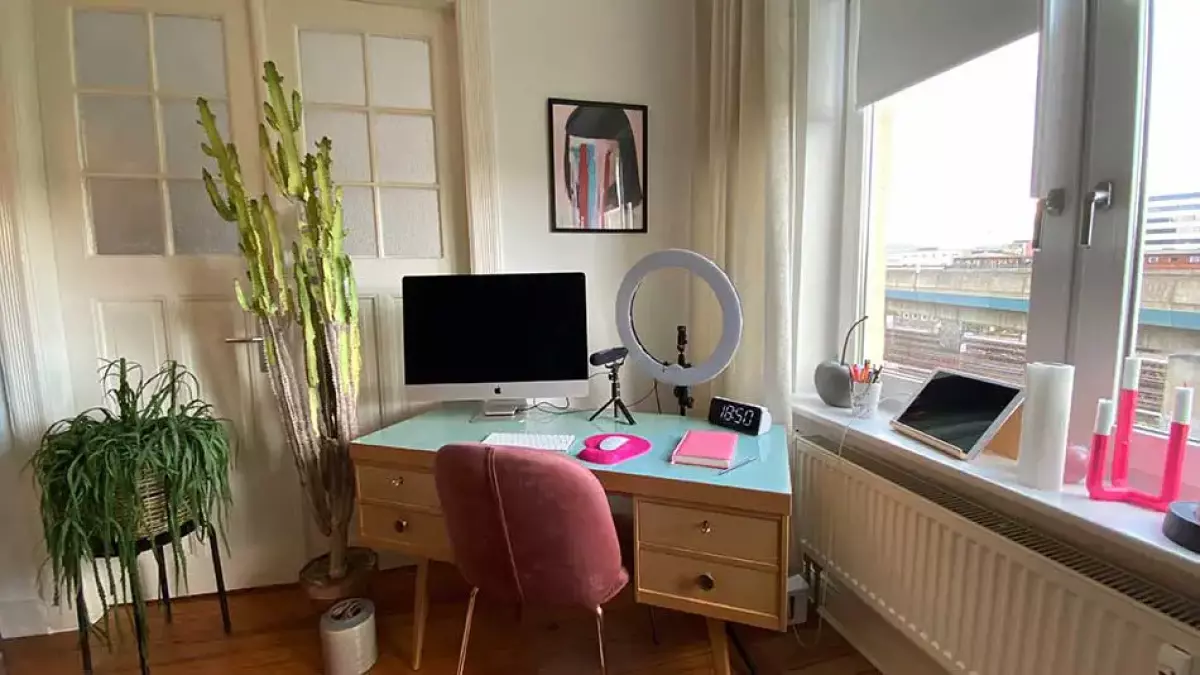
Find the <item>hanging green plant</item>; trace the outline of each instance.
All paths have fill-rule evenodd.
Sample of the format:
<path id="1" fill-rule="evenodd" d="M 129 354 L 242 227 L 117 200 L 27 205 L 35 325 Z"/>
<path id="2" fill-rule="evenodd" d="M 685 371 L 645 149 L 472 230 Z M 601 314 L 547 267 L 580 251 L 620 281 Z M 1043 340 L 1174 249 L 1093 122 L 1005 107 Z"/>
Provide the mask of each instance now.
<path id="1" fill-rule="evenodd" d="M 228 421 L 215 417 L 212 406 L 198 397 L 198 381 L 185 366 L 170 360 L 147 378 L 139 365 L 122 358 L 106 363 L 99 372 L 106 389 L 106 406 L 90 409 L 73 418 L 61 420 L 50 427 L 30 462 L 40 494 L 41 516 L 52 579 L 54 604 L 75 596 L 84 574 L 90 567 L 105 613 L 98 632 L 107 636 L 111 619 L 107 610 L 117 602 L 131 601 L 144 611 L 136 560 L 138 539 L 170 533 L 177 578 L 186 574 L 186 560 L 180 545 L 182 525 L 193 520 L 201 538 L 211 525 L 224 539 L 225 516 L 231 499 L 228 477 L 231 449 Z M 132 598 L 125 589 L 132 587 Z"/>

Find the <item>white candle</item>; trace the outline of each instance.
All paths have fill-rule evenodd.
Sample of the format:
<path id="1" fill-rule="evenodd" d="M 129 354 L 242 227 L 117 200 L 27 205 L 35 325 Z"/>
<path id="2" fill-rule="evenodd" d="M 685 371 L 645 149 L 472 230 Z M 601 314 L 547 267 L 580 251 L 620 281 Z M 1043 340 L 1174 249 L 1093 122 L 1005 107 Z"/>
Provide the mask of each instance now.
<path id="1" fill-rule="evenodd" d="M 1125 358 L 1124 363 L 1124 368 L 1122 374 L 1121 388 L 1125 390 L 1138 390 L 1142 359 L 1135 356 L 1130 356 Z"/>
<path id="2" fill-rule="evenodd" d="M 1106 436 L 1110 434 L 1115 421 L 1115 408 L 1112 399 L 1100 399 L 1098 402 L 1094 433 L 1098 435 L 1102 435 Z"/>
<path id="3" fill-rule="evenodd" d="M 1175 399 L 1172 418 L 1172 421 L 1176 423 L 1189 424 L 1192 417 L 1194 393 L 1193 389 L 1189 387 L 1177 387 L 1175 390 Z"/>

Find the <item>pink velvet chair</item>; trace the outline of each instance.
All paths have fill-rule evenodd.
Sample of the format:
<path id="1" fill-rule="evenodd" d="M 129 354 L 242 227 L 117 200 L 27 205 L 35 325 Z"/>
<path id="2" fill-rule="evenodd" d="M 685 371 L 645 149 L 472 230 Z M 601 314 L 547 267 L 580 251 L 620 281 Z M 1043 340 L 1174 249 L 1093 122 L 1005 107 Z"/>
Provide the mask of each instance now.
<path id="1" fill-rule="evenodd" d="M 597 479 L 586 469 L 569 458 L 551 452 L 509 447 L 462 444 L 441 447 L 435 461 L 436 484 L 456 564 L 472 588 L 461 644 L 458 673 L 463 672 L 476 599 L 479 592 L 502 602 L 535 606 L 570 606 L 588 610 L 596 616 L 601 672 L 606 673 L 602 605 L 616 595 L 628 582 L 628 574 L 622 566 L 619 544 L 606 496 Z"/>

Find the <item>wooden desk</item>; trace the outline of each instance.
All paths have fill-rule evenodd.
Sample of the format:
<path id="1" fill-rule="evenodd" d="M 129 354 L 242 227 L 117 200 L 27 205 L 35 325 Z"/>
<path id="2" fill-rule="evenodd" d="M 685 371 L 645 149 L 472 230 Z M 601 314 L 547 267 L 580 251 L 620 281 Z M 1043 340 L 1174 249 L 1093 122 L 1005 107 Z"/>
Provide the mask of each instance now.
<path id="1" fill-rule="evenodd" d="M 576 440 L 568 455 L 577 455 L 585 437 L 618 430 L 650 439 L 653 449 L 641 456 L 610 467 L 585 463 L 609 493 L 632 496 L 634 509 L 636 560 L 633 572 L 636 602 L 707 616 L 718 675 L 730 672 L 724 621 L 782 630 L 786 628 L 786 592 L 791 504 L 790 470 L 785 433 L 780 425 L 761 437 L 740 436 L 735 463 L 754 456 L 758 459 L 724 475 L 713 469 L 669 464 L 668 457 L 686 430 L 715 428 L 703 421 L 676 416 L 639 413 L 634 428 L 616 424 L 610 417 L 589 422 L 586 413 L 553 414 L 535 410 L 518 419 L 473 419 L 476 405 L 447 405 L 358 439 L 350 449 L 357 473 L 359 538 L 364 545 L 406 553 L 419 560 L 414 612 L 413 669 L 419 669 L 425 628 L 429 559 L 454 562 L 432 474 L 436 449 L 454 442 L 479 442 L 490 432 L 518 432 L 574 435 Z"/>

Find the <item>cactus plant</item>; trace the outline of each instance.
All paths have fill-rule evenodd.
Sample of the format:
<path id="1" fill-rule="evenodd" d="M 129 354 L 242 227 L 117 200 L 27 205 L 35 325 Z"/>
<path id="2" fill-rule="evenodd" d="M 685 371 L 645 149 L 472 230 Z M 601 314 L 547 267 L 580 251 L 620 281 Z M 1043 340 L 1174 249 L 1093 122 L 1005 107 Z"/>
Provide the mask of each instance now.
<path id="1" fill-rule="evenodd" d="M 239 247 L 246 265 L 246 282 L 235 282 L 236 297 L 242 308 L 256 317 L 263 337 L 268 376 L 303 488 L 321 532 L 331 540 L 325 575 L 334 582 L 345 576 L 347 568 L 347 539 L 354 508 L 354 478 L 348 448 L 357 431 L 356 409 L 361 367 L 358 299 L 351 261 L 344 249 L 342 191 L 331 179 L 332 143 L 327 136 L 315 144 L 315 152 L 301 153 L 302 102 L 298 91 L 285 96 L 282 77 L 272 61 L 264 64 L 267 99 L 263 106 L 265 122 L 259 123 L 259 145 L 265 168 L 286 208 L 278 210 L 269 194 L 252 197 L 245 184 L 237 148 L 222 138 L 207 100 L 198 98 L 199 122 L 207 136 L 201 150 L 216 162 L 217 178 L 206 169 L 201 176 L 216 212 L 239 229 Z M 285 237 L 281 225 L 295 221 L 295 234 Z"/>

